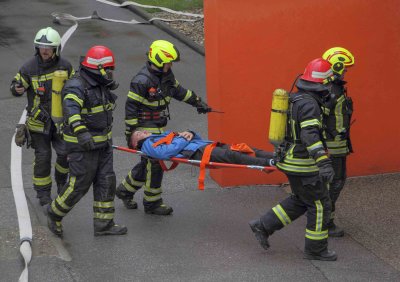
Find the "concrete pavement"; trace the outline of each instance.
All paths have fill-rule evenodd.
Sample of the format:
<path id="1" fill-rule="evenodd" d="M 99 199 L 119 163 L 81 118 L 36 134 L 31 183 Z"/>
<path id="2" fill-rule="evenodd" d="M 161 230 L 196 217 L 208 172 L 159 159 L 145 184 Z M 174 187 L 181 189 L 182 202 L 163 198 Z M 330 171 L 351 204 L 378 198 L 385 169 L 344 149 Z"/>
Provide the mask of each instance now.
<path id="1" fill-rule="evenodd" d="M 210 178 L 206 179 L 206 191 L 197 191 L 198 168 L 182 165 L 164 176 L 164 200 L 174 208 L 173 216 L 161 217 L 144 214 L 142 205 L 136 210 L 126 210 L 120 201 L 116 199 L 116 221 L 128 226 L 127 236 L 105 237 L 94 237 L 92 225 L 92 196 L 90 191 L 74 208 L 63 222 L 65 233 L 64 240 L 57 239 L 47 230 L 45 216 L 35 197 L 31 185 L 33 151 L 24 149 L 22 166 L 24 173 L 23 177 L 34 231 L 33 258 L 29 268 L 31 281 L 278 281 L 400 281 L 399 267 L 387 254 L 399 245 L 390 245 L 400 233 L 394 224 L 399 217 L 396 202 L 398 194 L 398 175 L 393 175 L 377 181 L 367 180 L 350 180 L 338 205 L 339 222 L 349 231 L 343 239 L 330 239 L 331 248 L 337 251 L 339 258 L 337 262 L 309 261 L 302 259 L 305 221 L 303 217 L 271 237 L 271 250 L 265 251 L 259 246 L 249 228 L 247 222 L 261 214 L 288 195 L 279 187 L 265 185 L 222 189 Z M 128 20 L 136 16 L 126 9 L 113 8 L 93 1 L 29 1 L 2 1 L 2 16 L 0 20 L 0 58 L 3 63 L 0 69 L 0 85 L 4 90 L 0 100 L 0 126 L 3 133 L 0 137 L 1 168 L 0 173 L 0 281 L 16 281 L 22 270 L 19 248 L 18 226 L 10 181 L 10 144 L 15 125 L 26 102 L 25 96 L 19 99 L 11 96 L 8 91 L 9 84 L 16 71 L 33 53 L 33 38 L 38 29 L 52 24 L 51 11 L 65 12 L 78 16 L 88 16 L 95 10 L 104 17 Z M 133 26 L 96 21 L 80 22 L 78 29 L 67 44 L 63 54 L 76 68 L 79 56 L 84 54 L 89 47 L 95 44 L 103 44 L 110 47 L 116 54 L 117 65 L 116 76 L 121 86 L 116 92 L 119 97 L 113 133 L 115 145 L 125 145 L 124 137 L 123 110 L 130 79 L 141 67 L 145 60 L 144 55 L 149 44 L 156 39 L 165 39 L 175 42 L 181 52 L 182 61 L 174 66 L 175 75 L 182 84 L 206 99 L 204 58 L 192 50 L 151 25 Z M 174 100 L 171 106 L 172 119 L 169 124 L 170 129 L 194 129 L 206 137 L 207 129 L 206 116 L 197 115 L 195 109 Z M 115 170 L 119 181 L 130 169 L 138 157 L 122 152 L 115 152 Z M 371 234 L 388 252 L 378 252 L 356 236 L 356 232 Z M 386 208 L 390 208 L 390 222 L 381 221 Z M 63 34 L 68 26 L 54 26 Z M 393 239 L 382 240 L 381 230 Z M 138 192 L 137 199 L 141 203 L 142 192 Z M 363 218 L 353 216 L 359 212 Z"/>

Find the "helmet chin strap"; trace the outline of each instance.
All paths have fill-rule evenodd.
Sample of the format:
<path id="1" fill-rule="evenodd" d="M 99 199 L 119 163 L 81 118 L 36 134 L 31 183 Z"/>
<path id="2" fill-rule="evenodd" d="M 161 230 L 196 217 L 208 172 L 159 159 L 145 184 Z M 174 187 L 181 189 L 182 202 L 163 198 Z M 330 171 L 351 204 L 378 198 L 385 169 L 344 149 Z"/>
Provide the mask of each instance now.
<path id="1" fill-rule="evenodd" d="M 334 81 L 335 79 L 336 81 L 338 77 L 335 75 L 328 77 L 327 78 L 323 80 L 323 84 L 327 84 Z"/>
<path id="2" fill-rule="evenodd" d="M 163 66 L 159 67 L 155 65 L 155 64 L 150 61 L 149 62 L 152 68 L 161 72 L 163 72 Z"/>

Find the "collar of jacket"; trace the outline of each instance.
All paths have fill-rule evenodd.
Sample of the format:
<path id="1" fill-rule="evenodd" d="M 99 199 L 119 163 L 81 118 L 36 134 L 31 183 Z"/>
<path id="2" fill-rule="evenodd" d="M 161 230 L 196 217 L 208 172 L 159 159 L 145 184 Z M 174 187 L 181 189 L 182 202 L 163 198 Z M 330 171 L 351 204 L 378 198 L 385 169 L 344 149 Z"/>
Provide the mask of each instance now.
<path id="1" fill-rule="evenodd" d="M 347 81 L 339 79 L 335 80 L 331 83 L 336 84 L 342 86 L 343 86 L 348 83 L 347 82 Z"/>
<path id="2" fill-rule="evenodd" d="M 43 61 L 40 55 L 38 54 L 35 55 L 37 59 L 38 65 L 41 69 L 48 69 L 54 66 L 58 63 L 59 57 L 55 56 L 47 61 Z"/>
<path id="3" fill-rule="evenodd" d="M 138 141 L 136 148 L 136 149 L 141 150 L 142 147 L 144 142 L 149 138 L 152 136 L 150 136 L 148 137 Z"/>
<path id="4" fill-rule="evenodd" d="M 163 71 L 161 70 L 156 70 L 153 68 L 152 67 L 150 62 L 147 62 L 146 66 L 149 72 L 154 75 L 158 77 L 161 77 L 163 75 Z"/>
<path id="5" fill-rule="evenodd" d="M 320 93 L 316 92 L 306 91 L 302 89 L 299 89 L 299 91 L 291 95 L 291 102 L 295 102 L 302 99 L 307 98 L 304 96 L 308 96 L 315 100 L 319 105 L 323 105 L 324 103 L 324 97 L 321 96 Z"/>

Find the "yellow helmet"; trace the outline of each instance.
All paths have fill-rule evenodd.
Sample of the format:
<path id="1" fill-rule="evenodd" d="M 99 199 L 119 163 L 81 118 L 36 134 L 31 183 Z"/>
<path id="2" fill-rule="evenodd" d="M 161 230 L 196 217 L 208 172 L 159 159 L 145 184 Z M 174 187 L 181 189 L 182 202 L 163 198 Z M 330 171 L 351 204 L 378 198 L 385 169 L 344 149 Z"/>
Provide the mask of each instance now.
<path id="1" fill-rule="evenodd" d="M 163 40 L 155 40 L 151 45 L 148 52 L 148 58 L 151 63 L 158 67 L 163 67 L 164 64 L 172 62 L 179 61 L 180 57 L 180 55 L 178 49 L 171 43 L 167 41 Z"/>
<path id="2" fill-rule="evenodd" d="M 349 67 L 353 65 L 355 60 L 354 57 L 351 52 L 344 48 L 340 47 L 333 47 L 326 51 L 322 56 L 322 58 L 330 62 L 332 70 L 335 73 L 342 75 L 343 71 L 344 71 L 345 67 Z"/>

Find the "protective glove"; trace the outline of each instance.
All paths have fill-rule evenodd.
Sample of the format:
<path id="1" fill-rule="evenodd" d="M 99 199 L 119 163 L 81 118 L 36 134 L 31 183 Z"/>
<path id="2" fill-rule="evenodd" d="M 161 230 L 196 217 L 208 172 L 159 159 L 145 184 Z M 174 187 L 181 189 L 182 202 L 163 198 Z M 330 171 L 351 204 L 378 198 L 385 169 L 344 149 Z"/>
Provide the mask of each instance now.
<path id="1" fill-rule="evenodd" d="M 87 151 L 94 150 L 95 148 L 94 140 L 93 139 L 91 134 L 87 131 L 82 131 L 77 134 L 78 143 Z"/>
<path id="2" fill-rule="evenodd" d="M 15 137 L 15 142 L 17 146 L 22 147 L 26 142 L 27 141 L 26 132 L 27 129 L 25 124 L 17 124 L 16 129 L 17 129 Z"/>
<path id="3" fill-rule="evenodd" d="M 335 174 L 333 169 L 331 160 L 327 159 L 317 163 L 317 165 L 319 168 L 319 176 L 322 182 L 327 183 L 331 183 L 333 180 Z"/>
<path id="4" fill-rule="evenodd" d="M 212 107 L 211 109 L 206 103 L 202 101 L 200 97 L 197 97 L 195 106 L 197 109 L 198 114 L 205 114 L 212 111 Z"/>

